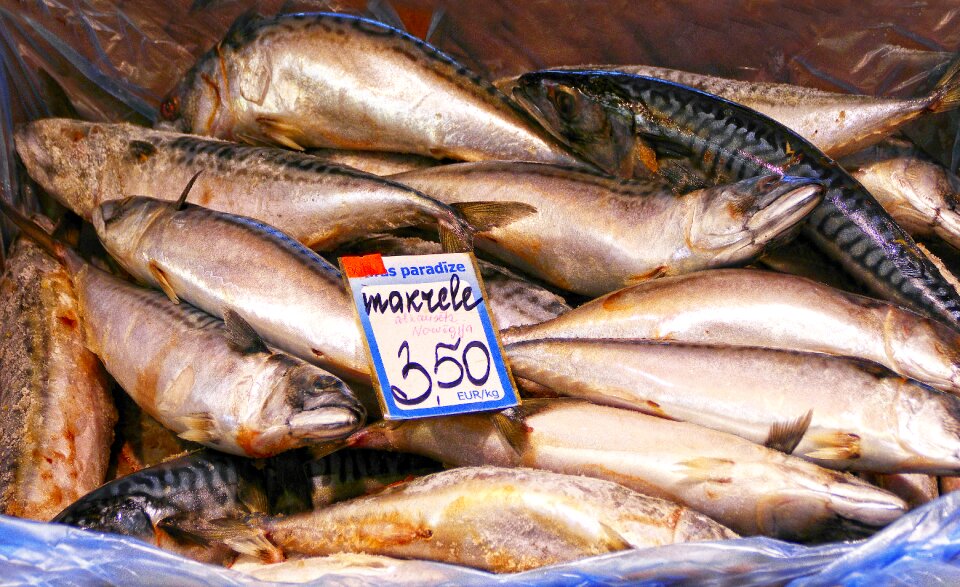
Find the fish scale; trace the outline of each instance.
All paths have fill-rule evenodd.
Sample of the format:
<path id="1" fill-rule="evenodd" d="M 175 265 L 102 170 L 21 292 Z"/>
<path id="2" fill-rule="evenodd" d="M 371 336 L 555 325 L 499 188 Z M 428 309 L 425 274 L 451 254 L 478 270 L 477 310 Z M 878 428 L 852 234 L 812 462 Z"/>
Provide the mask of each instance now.
<path id="1" fill-rule="evenodd" d="M 690 150 L 682 160 L 712 183 L 724 183 L 758 175 L 777 174 L 810 178 L 822 181 L 827 191 L 824 200 L 810 215 L 803 229 L 816 245 L 841 263 L 845 269 L 882 296 L 912 308 L 957 328 L 960 324 L 960 297 L 909 236 L 858 182 L 808 141 L 770 118 L 729 101 L 674 83 L 641 76 L 604 72 L 534 72 L 522 76 L 516 91 L 521 99 L 545 116 L 543 108 L 551 107 L 542 95 L 544 84 L 553 84 L 549 91 L 559 93 L 565 88 L 574 88 L 584 96 L 601 104 L 607 116 L 613 116 L 611 108 L 626 108 L 633 114 L 633 128 L 640 140 L 653 137 L 653 149 L 669 158 L 664 142 Z M 708 147 L 729 153 L 730 157 L 742 162 L 742 167 L 728 176 L 703 163 Z M 734 149 L 732 139 L 720 140 L 713 133 L 729 124 L 746 131 L 743 142 Z M 837 237 L 844 232 L 857 233 L 859 238 L 844 244 Z M 707 123 L 700 132 L 694 132 L 694 121 L 701 115 Z M 570 129 L 554 129 L 570 139 Z"/>

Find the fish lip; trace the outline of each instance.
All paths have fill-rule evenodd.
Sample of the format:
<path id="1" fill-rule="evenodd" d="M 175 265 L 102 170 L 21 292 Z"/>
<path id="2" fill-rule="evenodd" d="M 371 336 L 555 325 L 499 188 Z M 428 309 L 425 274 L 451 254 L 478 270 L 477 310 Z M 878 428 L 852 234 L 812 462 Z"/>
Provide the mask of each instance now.
<path id="1" fill-rule="evenodd" d="M 798 223 L 818 206 L 824 197 L 824 187 L 821 182 L 807 178 L 798 178 L 785 177 L 775 180 L 779 185 L 771 190 L 760 204 L 758 211 L 751 215 L 745 227 L 754 232 L 753 243 L 762 243 L 770 240 Z"/>
<path id="2" fill-rule="evenodd" d="M 295 434 L 299 437 L 315 440 L 327 440 L 346 437 L 361 428 L 366 418 L 365 410 L 359 404 L 355 406 L 326 406 L 297 413 L 288 419 L 288 424 Z"/>

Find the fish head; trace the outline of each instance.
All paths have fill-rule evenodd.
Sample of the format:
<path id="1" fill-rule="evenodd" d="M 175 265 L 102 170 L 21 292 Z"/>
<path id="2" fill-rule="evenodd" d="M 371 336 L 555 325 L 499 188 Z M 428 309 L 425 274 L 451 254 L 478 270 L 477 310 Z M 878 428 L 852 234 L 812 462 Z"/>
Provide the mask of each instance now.
<path id="1" fill-rule="evenodd" d="M 117 259 L 128 259 L 135 258 L 144 231 L 158 218 L 174 211 L 174 207 L 171 202 L 140 196 L 133 196 L 120 199 L 105 201 L 93 210 L 91 221 L 104 247 Z"/>
<path id="2" fill-rule="evenodd" d="M 939 475 L 957 475 L 960 471 L 960 398 L 907 380 L 890 378 L 901 387 L 893 405 L 898 423 L 897 441 L 905 459 L 900 464 L 902 472 L 916 472 Z"/>
<path id="3" fill-rule="evenodd" d="M 79 215 L 88 219 L 100 200 L 100 196 L 108 187 L 109 174 L 104 173 L 106 163 L 105 151 L 92 146 L 94 135 L 102 131 L 95 125 L 80 121 L 65 119 L 42 119 L 20 126 L 15 133 L 16 149 L 29 174 L 41 187 Z"/>
<path id="4" fill-rule="evenodd" d="M 809 214 L 821 202 L 823 195 L 822 185 L 811 179 L 782 176 L 760 176 L 735 183 L 717 186 L 681 197 L 692 205 L 686 230 L 688 246 L 696 253 L 707 253 L 718 264 L 730 264 L 745 261 L 759 253 L 763 246 L 787 233 Z"/>
<path id="5" fill-rule="evenodd" d="M 910 376 L 938 389 L 950 391 L 955 394 L 960 393 L 960 336 L 953 329 L 935 321 L 918 318 L 915 314 L 892 308 L 885 308 L 883 327 L 884 346 L 889 362 L 894 365 L 896 371 Z"/>
<path id="6" fill-rule="evenodd" d="M 604 91 L 601 82 L 582 72 L 543 71 L 525 74 L 519 78 L 513 91 L 514 98 L 549 132 L 579 155 L 610 174 L 632 178 L 638 170 L 636 152 L 640 146 L 635 129 L 635 118 L 632 110 L 614 93 Z"/>
<path id="7" fill-rule="evenodd" d="M 135 494 L 113 496 L 103 499 L 82 498 L 67 508 L 51 521 L 54 522 L 86 529 L 135 537 L 155 545 L 155 525 L 149 500 L 142 495 Z"/>
<path id="8" fill-rule="evenodd" d="M 265 455 L 310 444 L 345 439 L 365 424 L 366 410 L 344 381 L 317 367 L 306 363 L 293 364 L 277 382 L 274 389 L 258 417 L 265 432 L 259 435 L 254 443 L 254 454 Z"/>
<path id="9" fill-rule="evenodd" d="M 227 87 L 224 87 L 222 74 L 217 66 L 218 60 L 213 56 L 208 55 L 203 58 L 188 72 L 183 80 L 168 94 L 160 105 L 155 127 L 206 136 L 223 137 L 216 131 L 226 127 L 229 110 Z"/>

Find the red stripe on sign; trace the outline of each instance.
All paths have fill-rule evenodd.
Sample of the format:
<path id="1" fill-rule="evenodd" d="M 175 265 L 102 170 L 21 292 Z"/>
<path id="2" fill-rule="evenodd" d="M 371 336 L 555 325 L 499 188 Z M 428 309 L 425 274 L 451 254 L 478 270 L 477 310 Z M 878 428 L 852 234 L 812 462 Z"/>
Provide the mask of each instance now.
<path id="1" fill-rule="evenodd" d="M 371 255 L 341 257 L 340 262 L 348 278 L 359 278 L 386 274 L 387 272 L 381 254 L 369 254 Z"/>

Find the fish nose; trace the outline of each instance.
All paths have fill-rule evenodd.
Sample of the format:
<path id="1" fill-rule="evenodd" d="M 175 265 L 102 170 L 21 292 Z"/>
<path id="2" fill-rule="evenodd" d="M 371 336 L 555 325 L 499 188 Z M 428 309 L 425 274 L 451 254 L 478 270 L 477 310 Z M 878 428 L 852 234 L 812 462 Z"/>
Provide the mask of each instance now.
<path id="1" fill-rule="evenodd" d="M 118 217 L 121 207 L 117 200 L 110 200 L 101 204 L 99 208 L 99 213 L 104 224 L 108 223 Z"/>

